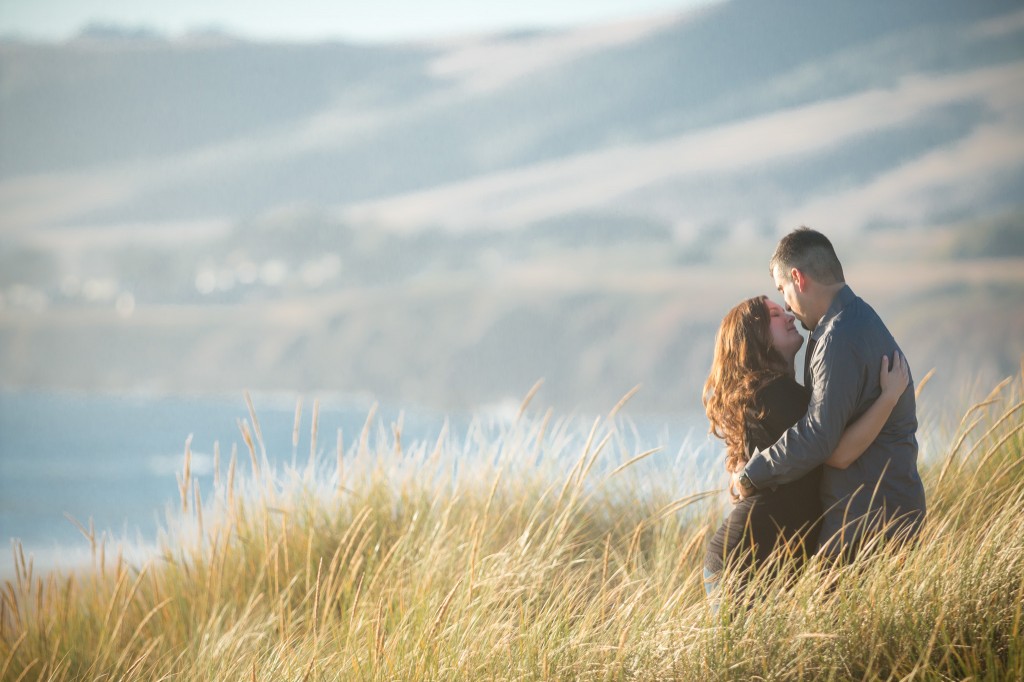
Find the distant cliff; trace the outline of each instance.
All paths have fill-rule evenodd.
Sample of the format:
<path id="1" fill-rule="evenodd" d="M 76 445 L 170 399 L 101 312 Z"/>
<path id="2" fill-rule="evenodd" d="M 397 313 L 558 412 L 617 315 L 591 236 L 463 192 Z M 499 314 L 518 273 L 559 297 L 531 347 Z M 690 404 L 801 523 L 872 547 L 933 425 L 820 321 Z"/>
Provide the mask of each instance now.
<path id="1" fill-rule="evenodd" d="M 765 264 L 779 234 L 806 223 L 833 235 L 854 287 L 885 314 L 919 374 L 937 364 L 951 377 L 1014 372 L 1024 351 L 1024 226 L 1024 10 L 1005 2 L 773 3 L 732 0 L 683 16 L 584 28 L 408 45 L 260 44 L 213 34 L 168 41 L 152 34 L 91 31 L 60 45 L 0 42 L 0 385 L 197 388 L 329 388 L 370 392 L 439 405 L 462 405 L 520 395 L 542 375 L 552 401 L 602 406 L 642 382 L 638 404 L 649 410 L 694 405 L 719 319 L 740 297 L 771 292 Z"/>

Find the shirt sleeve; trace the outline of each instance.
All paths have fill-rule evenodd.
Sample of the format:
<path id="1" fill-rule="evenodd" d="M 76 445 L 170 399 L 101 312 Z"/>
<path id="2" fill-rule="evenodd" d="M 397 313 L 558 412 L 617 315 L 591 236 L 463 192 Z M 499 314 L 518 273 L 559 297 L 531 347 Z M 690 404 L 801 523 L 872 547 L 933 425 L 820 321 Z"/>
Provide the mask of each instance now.
<path id="1" fill-rule="evenodd" d="M 846 426 L 853 416 L 865 384 L 864 362 L 855 348 L 840 336 L 829 334 L 817 342 L 811 362 L 812 393 L 807 413 L 772 446 L 764 450 L 755 451 L 744 470 L 751 481 L 758 488 L 772 487 L 795 480 L 824 462 L 836 448 Z"/>

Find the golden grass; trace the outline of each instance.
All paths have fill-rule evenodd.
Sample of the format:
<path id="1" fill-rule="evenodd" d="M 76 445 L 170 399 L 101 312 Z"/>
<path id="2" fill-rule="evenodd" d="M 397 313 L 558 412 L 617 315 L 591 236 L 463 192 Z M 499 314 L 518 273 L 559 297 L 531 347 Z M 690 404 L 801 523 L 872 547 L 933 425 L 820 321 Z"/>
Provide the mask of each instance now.
<path id="1" fill-rule="evenodd" d="M 499 433 L 473 430 L 462 445 L 441 434 L 436 443 L 401 443 L 401 424 L 371 443 L 372 415 L 358 440 L 345 452 L 339 431 L 336 463 L 314 449 L 303 471 L 269 467 L 255 410 L 239 425 L 253 465 L 252 477 L 235 476 L 235 455 L 212 500 L 202 501 L 187 456 L 179 482 L 183 512 L 164 537 L 160 556 L 139 566 L 107 556 L 93 529 L 82 529 L 94 546 L 93 570 L 40 576 L 15 546 L 16 579 L 5 584 L 0 605 L 0 680 L 233 680 L 862 679 L 867 680 L 1024 679 L 1024 406 L 1019 378 L 1001 385 L 981 404 L 969 408 L 945 455 L 924 469 L 930 514 L 919 541 L 908 547 L 878 546 L 848 565 L 829 566 L 815 560 L 788 581 L 761 570 L 751 583 L 756 599 L 711 610 L 704 595 L 700 570 L 707 535 L 720 521 L 716 491 L 675 499 L 679 484 L 668 470 L 652 477 L 650 453 L 632 452 L 613 418 L 598 421 L 588 430 L 525 414 Z"/>

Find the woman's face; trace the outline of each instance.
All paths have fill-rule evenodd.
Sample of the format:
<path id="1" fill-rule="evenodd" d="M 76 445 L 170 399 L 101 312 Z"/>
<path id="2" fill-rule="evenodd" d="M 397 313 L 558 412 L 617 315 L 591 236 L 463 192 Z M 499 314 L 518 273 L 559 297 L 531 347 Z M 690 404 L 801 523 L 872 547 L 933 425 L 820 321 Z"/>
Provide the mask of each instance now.
<path id="1" fill-rule="evenodd" d="M 770 314 L 770 331 L 773 347 L 787 358 L 793 358 L 803 343 L 804 339 L 795 326 L 795 317 L 787 313 L 780 305 L 770 300 L 766 301 Z"/>

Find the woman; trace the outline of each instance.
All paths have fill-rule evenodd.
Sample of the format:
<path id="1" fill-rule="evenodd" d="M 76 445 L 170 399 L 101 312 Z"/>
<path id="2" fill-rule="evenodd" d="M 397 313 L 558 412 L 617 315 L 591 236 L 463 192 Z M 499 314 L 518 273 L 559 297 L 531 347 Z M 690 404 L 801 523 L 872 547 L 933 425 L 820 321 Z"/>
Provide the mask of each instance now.
<path id="1" fill-rule="evenodd" d="M 804 341 L 791 316 L 780 306 L 762 295 L 742 302 L 727 313 L 717 334 L 713 364 L 702 395 L 712 434 L 726 442 L 726 467 L 730 474 L 741 471 L 755 450 L 771 446 L 808 411 L 809 392 L 794 380 L 794 357 Z M 735 507 L 710 541 L 704 565 L 705 586 L 709 596 L 717 584 L 726 565 L 743 569 L 763 563 L 778 545 L 788 546 L 798 558 L 815 549 L 822 511 L 818 488 L 821 471 L 819 467 L 797 480 L 741 500 L 729 485 Z M 881 395 L 865 413 L 846 429 L 836 449 L 824 465 L 845 468 L 858 458 L 877 436 L 909 381 L 906 365 L 897 353 L 890 371 L 887 357 L 881 360 Z"/>

